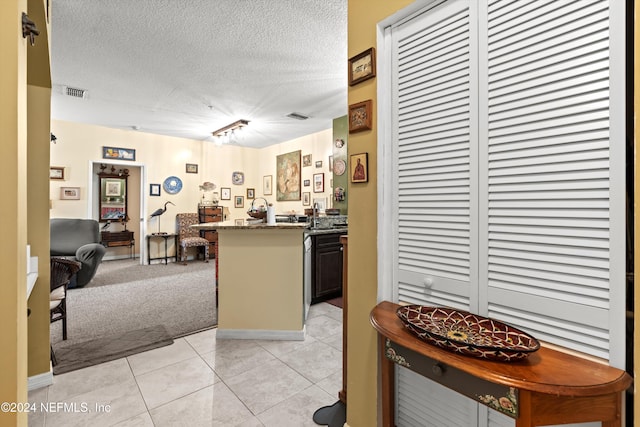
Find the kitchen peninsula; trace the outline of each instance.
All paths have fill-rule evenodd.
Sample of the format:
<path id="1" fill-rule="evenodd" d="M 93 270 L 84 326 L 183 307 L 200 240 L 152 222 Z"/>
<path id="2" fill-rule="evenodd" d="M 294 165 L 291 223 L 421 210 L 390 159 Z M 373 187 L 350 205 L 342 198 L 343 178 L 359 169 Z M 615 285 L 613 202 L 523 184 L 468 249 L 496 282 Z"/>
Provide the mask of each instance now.
<path id="1" fill-rule="evenodd" d="M 214 230 L 218 232 L 219 257 L 218 268 L 218 338 L 296 340 L 303 340 L 305 335 L 303 293 L 303 237 L 307 224 L 303 223 L 251 224 L 244 221 L 241 225 L 231 221 L 212 223 L 204 223 L 191 226 L 200 230 Z"/>

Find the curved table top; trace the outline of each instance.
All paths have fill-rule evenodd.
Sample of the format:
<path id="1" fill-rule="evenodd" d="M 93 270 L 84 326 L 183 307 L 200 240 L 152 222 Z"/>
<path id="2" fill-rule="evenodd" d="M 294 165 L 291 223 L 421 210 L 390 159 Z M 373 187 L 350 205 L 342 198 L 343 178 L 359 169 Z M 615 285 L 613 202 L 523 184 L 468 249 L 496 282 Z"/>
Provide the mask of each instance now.
<path id="1" fill-rule="evenodd" d="M 511 362 L 492 361 L 453 353 L 423 341 L 406 329 L 401 319 L 395 314 L 400 305 L 383 300 L 372 310 L 370 316 L 371 324 L 381 335 L 400 345 L 477 377 L 494 383 L 529 391 L 562 396 L 598 396 L 623 391 L 631 385 L 632 379 L 625 371 L 594 361 L 542 346 L 539 350 L 522 360 Z"/>

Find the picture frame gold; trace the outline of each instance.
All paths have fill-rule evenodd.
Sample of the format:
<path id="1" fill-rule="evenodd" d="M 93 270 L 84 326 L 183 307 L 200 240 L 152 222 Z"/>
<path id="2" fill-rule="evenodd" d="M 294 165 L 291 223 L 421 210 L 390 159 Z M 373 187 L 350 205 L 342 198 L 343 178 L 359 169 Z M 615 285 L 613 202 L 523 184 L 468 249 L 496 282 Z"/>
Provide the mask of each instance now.
<path id="1" fill-rule="evenodd" d="M 349 86 L 353 86 L 376 76 L 376 65 L 375 48 L 372 47 L 348 59 L 348 78 Z"/>
<path id="2" fill-rule="evenodd" d="M 272 195 L 272 175 L 265 175 L 267 176 L 263 176 L 263 195 Z"/>
<path id="3" fill-rule="evenodd" d="M 235 196 L 234 199 L 234 207 L 237 208 L 243 208 L 244 206 L 244 196 Z"/>
<path id="4" fill-rule="evenodd" d="M 349 123 L 349 133 L 354 133 L 372 129 L 372 99 L 349 105 L 348 119 Z"/>
<path id="5" fill-rule="evenodd" d="M 64 167 L 61 167 L 54 166 L 50 167 L 50 176 L 49 176 L 51 180 L 64 180 L 65 176 L 64 175 Z"/>
<path id="6" fill-rule="evenodd" d="M 301 150 L 287 153 L 276 156 L 276 201 L 301 201 Z"/>
<path id="7" fill-rule="evenodd" d="M 232 189 L 223 187 L 219 190 L 221 190 L 221 200 L 231 200 L 231 190 Z"/>
<path id="8" fill-rule="evenodd" d="M 254 199 L 255 197 L 255 189 L 253 188 L 247 188 L 246 193 L 246 197 L 249 201 L 249 199 Z"/>
<path id="9" fill-rule="evenodd" d="M 361 183 L 368 182 L 368 153 L 358 153 L 350 156 L 350 174 L 352 183 Z"/>

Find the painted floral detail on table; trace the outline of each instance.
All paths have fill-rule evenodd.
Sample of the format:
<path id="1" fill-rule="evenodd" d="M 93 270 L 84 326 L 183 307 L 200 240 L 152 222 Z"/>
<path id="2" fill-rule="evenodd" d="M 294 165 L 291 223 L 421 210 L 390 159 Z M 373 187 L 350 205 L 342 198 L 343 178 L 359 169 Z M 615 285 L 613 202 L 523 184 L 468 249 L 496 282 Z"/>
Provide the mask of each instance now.
<path id="1" fill-rule="evenodd" d="M 401 366 L 409 368 L 411 366 L 406 360 L 404 357 L 396 353 L 395 349 L 391 347 L 390 341 L 388 338 L 386 341 L 386 350 L 385 354 L 388 359 Z"/>
<path id="2" fill-rule="evenodd" d="M 501 412 L 511 416 L 517 416 L 518 412 L 518 401 L 516 392 L 515 388 L 511 387 L 507 395 L 498 398 L 492 395 L 487 394 L 483 395 L 476 395 L 477 399 L 481 402 L 490 407 Z"/>

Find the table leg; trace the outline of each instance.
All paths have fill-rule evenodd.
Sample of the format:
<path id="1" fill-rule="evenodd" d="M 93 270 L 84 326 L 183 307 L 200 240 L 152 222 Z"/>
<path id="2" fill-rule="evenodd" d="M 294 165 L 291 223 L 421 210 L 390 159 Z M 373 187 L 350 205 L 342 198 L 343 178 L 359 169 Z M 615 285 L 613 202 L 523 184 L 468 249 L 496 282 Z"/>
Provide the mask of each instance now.
<path id="1" fill-rule="evenodd" d="M 382 420 L 382 427 L 394 427 L 395 411 L 394 403 L 395 401 L 394 388 L 395 378 L 394 363 L 385 356 L 386 352 L 386 340 L 387 339 L 378 334 L 378 341 L 381 376 L 381 398 Z"/>
<path id="2" fill-rule="evenodd" d="M 147 237 L 147 251 L 148 265 L 150 265 L 151 258 L 150 247 L 150 242 L 151 238 L 148 236 Z"/>
<path id="3" fill-rule="evenodd" d="M 167 245 L 168 237 L 164 237 L 165 252 L 164 257 L 165 265 L 169 264 L 168 263 L 168 250 Z"/>

